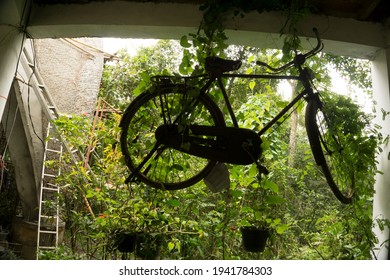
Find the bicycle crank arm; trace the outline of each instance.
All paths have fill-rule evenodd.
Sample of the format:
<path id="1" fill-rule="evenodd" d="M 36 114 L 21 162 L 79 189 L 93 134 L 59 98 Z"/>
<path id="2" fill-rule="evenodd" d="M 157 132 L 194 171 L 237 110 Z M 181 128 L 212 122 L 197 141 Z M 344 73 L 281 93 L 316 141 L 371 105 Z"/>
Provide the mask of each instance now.
<path id="1" fill-rule="evenodd" d="M 172 124 L 170 125 L 162 125 L 157 128 L 155 135 L 158 142 L 170 148 L 199 157 L 222 162 L 241 165 L 254 164 L 261 155 L 262 151 L 261 147 L 262 139 L 253 131 L 248 129 L 231 127 L 221 127 L 190 125 L 178 125 Z"/>

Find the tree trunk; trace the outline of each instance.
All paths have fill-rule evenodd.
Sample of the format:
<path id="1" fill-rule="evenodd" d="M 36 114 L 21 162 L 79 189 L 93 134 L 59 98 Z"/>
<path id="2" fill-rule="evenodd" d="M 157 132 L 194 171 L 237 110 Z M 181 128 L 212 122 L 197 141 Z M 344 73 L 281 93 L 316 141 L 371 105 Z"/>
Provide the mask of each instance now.
<path id="1" fill-rule="evenodd" d="M 299 115 L 297 110 L 294 110 L 291 115 L 291 124 L 289 140 L 288 155 L 287 165 L 290 167 L 294 167 L 296 151 L 296 144 L 297 132 Z M 289 81 L 292 91 L 292 97 L 290 98 L 294 99 L 296 96 L 296 88 L 297 84 L 296 81 Z"/>

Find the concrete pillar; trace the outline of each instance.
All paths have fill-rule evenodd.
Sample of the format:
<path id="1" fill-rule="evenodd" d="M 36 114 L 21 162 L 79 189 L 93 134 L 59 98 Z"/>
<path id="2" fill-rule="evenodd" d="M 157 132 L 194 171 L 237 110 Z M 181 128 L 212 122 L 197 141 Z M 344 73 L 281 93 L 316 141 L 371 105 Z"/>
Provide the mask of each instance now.
<path id="1" fill-rule="evenodd" d="M 29 8 L 30 0 L 1 0 L 0 3 L 0 119 L 1 119 L 12 83 L 17 68 L 19 53 L 23 45 L 24 40 L 24 36 L 20 29 L 20 25 L 24 23 L 24 18 Z"/>
<path id="2" fill-rule="evenodd" d="M 381 108 L 390 113 L 390 86 L 389 82 L 390 76 L 390 48 L 379 50 L 372 64 L 373 90 L 374 94 L 374 98 L 377 103 L 376 108 L 378 116 L 376 122 L 382 126 L 382 134 L 385 136 L 390 134 L 390 121 L 389 116 L 384 120 L 382 119 Z M 379 170 L 383 172 L 383 174 L 378 174 L 376 178 L 373 215 L 374 220 L 377 219 L 390 219 L 390 161 L 389 159 L 390 145 L 383 147 L 383 152 L 377 157 Z M 376 224 L 373 231 L 378 237 L 378 242 L 376 246 L 380 250 L 375 252 L 378 259 L 389 259 L 389 252 L 388 250 L 390 233 L 387 227 L 383 232 Z"/>
<path id="3" fill-rule="evenodd" d="M 23 212 L 23 216 L 26 221 L 36 221 L 38 216 L 38 196 L 37 187 L 34 176 L 35 173 L 34 168 L 34 159 L 33 159 L 29 149 L 28 138 L 23 124 L 21 110 L 20 106 L 17 101 L 16 93 L 14 87 L 12 87 L 10 93 L 5 111 L 2 121 L 4 125 L 6 137 L 9 141 L 8 146 L 9 153 L 14 164 L 15 176 L 18 194 L 21 204 Z"/>

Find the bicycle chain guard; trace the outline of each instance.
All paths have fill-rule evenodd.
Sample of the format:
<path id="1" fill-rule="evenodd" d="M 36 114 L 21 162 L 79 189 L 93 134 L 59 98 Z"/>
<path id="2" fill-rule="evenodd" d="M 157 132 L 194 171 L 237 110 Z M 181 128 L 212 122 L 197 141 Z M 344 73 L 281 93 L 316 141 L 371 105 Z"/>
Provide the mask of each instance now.
<path id="1" fill-rule="evenodd" d="M 168 125 L 162 125 L 157 128 L 155 135 L 157 142 L 176 150 L 199 157 L 226 163 L 241 165 L 246 165 L 254 163 L 259 159 L 262 153 L 261 145 L 262 141 L 258 134 L 251 130 L 243 128 L 227 127 L 219 127 L 192 125 L 179 125 L 172 124 Z"/>

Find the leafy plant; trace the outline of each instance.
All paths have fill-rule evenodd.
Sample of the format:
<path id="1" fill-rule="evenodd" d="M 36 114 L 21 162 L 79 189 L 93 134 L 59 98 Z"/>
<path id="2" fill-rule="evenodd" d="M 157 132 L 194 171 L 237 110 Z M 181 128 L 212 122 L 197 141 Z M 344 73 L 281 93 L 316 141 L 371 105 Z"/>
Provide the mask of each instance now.
<path id="1" fill-rule="evenodd" d="M 343 138 L 342 142 L 349 144 L 343 146 L 343 151 L 342 156 L 335 158 L 336 161 L 335 168 L 339 169 L 339 172 L 345 176 L 351 178 L 351 184 L 355 185 L 356 196 L 373 196 L 374 177 L 377 172 L 377 166 L 376 155 L 379 151 L 380 141 L 378 137 L 379 132 L 377 127 L 371 125 L 374 116 L 364 113 L 350 98 L 338 95 L 328 93 L 324 93 L 325 104 L 324 109 L 328 116 L 331 127 L 329 127 L 329 133 Z"/>
<path id="2" fill-rule="evenodd" d="M 61 178 L 63 186 L 64 216 L 67 227 L 65 243 L 71 247 L 75 258 L 106 259 L 131 258 L 149 258 L 156 247 L 144 246 L 158 240 L 160 258 L 173 259 L 347 259 L 369 259 L 376 238 L 372 232 L 372 195 L 373 177 L 376 173 L 375 155 L 383 138 L 372 124 L 371 116 L 366 115 L 347 98 L 337 99 L 335 95 L 329 95 L 329 104 L 342 122 L 348 119 L 347 128 L 361 130 L 360 139 L 350 147 L 368 155 L 365 165 L 359 166 L 360 189 L 354 203 L 348 206 L 340 205 L 334 197 L 314 162 L 307 140 L 302 119 L 298 118 L 296 142 L 297 146 L 294 165 L 290 166 L 287 161 L 289 151 L 288 146 L 291 126 L 289 119 L 283 120 L 265 135 L 262 146 L 263 152 L 262 164 L 270 171 L 269 175 L 259 178 L 257 166 L 228 166 L 231 180 L 230 189 L 219 193 L 210 193 L 202 182 L 183 190 L 172 192 L 165 192 L 153 189 L 140 183 L 133 183 L 128 186 L 123 183 L 127 173 L 117 141 L 119 133 L 118 124 L 120 116 L 112 116 L 104 120 L 94 134 L 95 149 L 92 156 L 91 167 L 97 179 L 93 181 L 83 168 L 67 168 Z M 229 94 L 241 127 L 259 130 L 286 102 L 278 93 L 278 86 L 274 81 L 254 82 L 247 84 L 237 79 L 229 84 Z M 113 102 L 123 107 L 147 85 L 151 74 L 178 72 L 179 63 L 172 69 L 159 68 L 167 65 L 162 61 L 148 61 L 144 55 L 154 53 L 155 49 L 150 50 L 140 53 L 141 57 L 130 58 L 135 63 L 131 71 L 141 73 L 145 81 L 136 91 L 139 76 L 131 76 L 120 62 L 108 66 L 110 70 L 105 78 L 110 84 L 103 83 L 101 95 L 115 89 L 118 95 Z M 260 256 L 242 251 L 239 226 L 256 222 L 268 224 L 274 233 L 266 250 Z M 262 69 L 253 67 L 253 61 L 257 58 L 264 61 L 278 61 L 282 56 L 281 52 L 238 46 L 231 46 L 223 51 L 227 56 L 244 59 L 242 72 L 253 73 Z M 134 231 L 146 237 L 141 249 L 148 254 L 121 256 L 110 241 L 114 232 Z M 79 120 L 75 117 L 64 120 L 65 133 L 83 149 L 90 140 L 90 120 L 82 115 Z M 190 74 L 196 70 L 198 49 L 194 49 L 194 43 L 190 35 L 181 41 L 188 64 L 179 71 Z M 322 79 L 319 88 L 327 86 L 329 82 L 322 59 L 310 61 L 311 66 Z M 86 210 L 81 194 L 85 194 L 95 214 L 95 218 L 91 217 Z M 218 91 L 211 94 L 216 102 L 220 101 Z M 132 78 L 134 83 L 121 87 Z M 152 63 L 150 74 L 144 71 Z M 386 227 L 386 221 L 379 220 L 381 226 Z M 80 180 L 85 176 L 90 179 L 86 181 Z"/>

